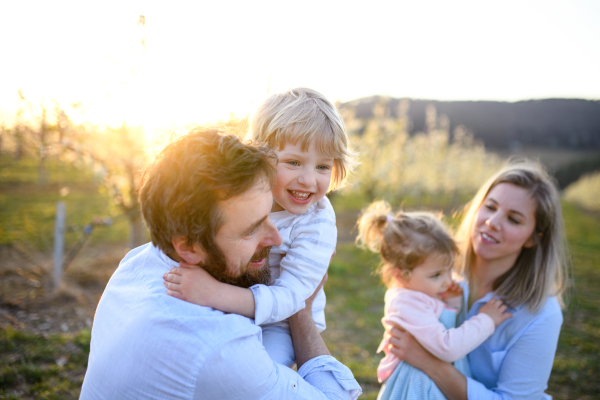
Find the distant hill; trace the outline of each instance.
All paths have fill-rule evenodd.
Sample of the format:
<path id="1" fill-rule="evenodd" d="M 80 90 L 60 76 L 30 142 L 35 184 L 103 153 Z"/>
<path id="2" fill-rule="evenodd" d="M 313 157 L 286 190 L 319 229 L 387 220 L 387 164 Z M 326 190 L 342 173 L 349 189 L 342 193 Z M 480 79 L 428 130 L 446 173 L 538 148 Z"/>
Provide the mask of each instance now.
<path id="1" fill-rule="evenodd" d="M 412 133 L 425 130 L 425 111 L 428 105 L 434 105 L 438 115 L 447 115 L 451 124 L 451 133 L 456 125 L 463 125 L 467 128 L 490 149 L 500 149 L 517 150 L 523 147 L 565 148 L 572 149 L 600 149 L 600 100 L 564 99 L 548 99 L 513 102 L 483 101 L 454 101 L 414 100 L 410 99 L 409 116 L 413 125 L 408 132 Z M 360 119 L 372 117 L 373 106 L 382 98 L 378 96 L 354 100 L 341 104 L 340 109 L 354 109 L 356 117 Z M 388 115 L 395 116 L 400 98 L 387 98 L 386 111 Z"/>

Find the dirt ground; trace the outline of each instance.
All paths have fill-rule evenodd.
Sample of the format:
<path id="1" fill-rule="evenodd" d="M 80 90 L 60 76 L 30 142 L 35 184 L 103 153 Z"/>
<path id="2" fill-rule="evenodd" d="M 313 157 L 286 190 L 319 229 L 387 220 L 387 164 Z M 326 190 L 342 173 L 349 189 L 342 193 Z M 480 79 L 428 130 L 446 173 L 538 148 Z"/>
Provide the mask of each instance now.
<path id="1" fill-rule="evenodd" d="M 77 332 L 86 327 L 91 327 L 96 307 L 104 289 L 113 272 L 129 249 L 125 245 L 110 244 L 86 245 L 64 273 L 60 288 L 54 288 L 52 277 L 52 254 L 37 252 L 21 247 L 0 246 L 0 327 L 8 325 L 34 333 L 44 334 Z M 355 225 L 358 212 L 354 211 L 338 216 L 338 243 L 352 242 L 356 235 Z"/>
<path id="2" fill-rule="evenodd" d="M 64 273 L 60 288 L 54 288 L 51 271 L 52 265 L 52 255 L 40 253 L 20 248 L 0 247 L 0 328 L 8 324 L 31 333 L 47 334 L 77 332 L 86 327 L 91 327 L 96 306 L 109 279 L 128 249 L 121 245 L 103 245 L 85 248 Z"/>

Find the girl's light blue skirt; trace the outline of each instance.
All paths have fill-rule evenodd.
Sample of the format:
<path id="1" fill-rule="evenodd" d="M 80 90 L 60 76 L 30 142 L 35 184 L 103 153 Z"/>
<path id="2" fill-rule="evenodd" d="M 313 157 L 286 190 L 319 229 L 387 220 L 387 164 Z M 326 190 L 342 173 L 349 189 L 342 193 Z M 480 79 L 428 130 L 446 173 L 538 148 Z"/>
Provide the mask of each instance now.
<path id="1" fill-rule="evenodd" d="M 385 381 L 378 395 L 378 400 L 446 400 L 446 398 L 431 379 L 424 373 L 420 370 L 404 362 L 401 362 L 389 378 Z M 448 329 L 454 328 L 456 324 L 456 312 L 444 308 L 439 320 Z M 466 357 L 452 363 L 464 376 L 471 377 L 471 371 Z"/>

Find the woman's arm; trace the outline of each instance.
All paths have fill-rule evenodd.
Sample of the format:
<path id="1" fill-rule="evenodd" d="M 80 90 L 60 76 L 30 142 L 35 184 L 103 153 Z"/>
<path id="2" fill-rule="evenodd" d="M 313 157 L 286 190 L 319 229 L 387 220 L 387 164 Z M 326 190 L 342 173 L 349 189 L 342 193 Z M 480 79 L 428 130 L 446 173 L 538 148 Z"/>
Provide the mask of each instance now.
<path id="1" fill-rule="evenodd" d="M 396 327 L 390 330 L 391 337 L 389 341 L 393 346 L 390 351 L 400 359 L 421 370 L 431 378 L 446 397 L 450 400 L 467 400 L 467 380 L 452 364 L 442 361 L 435 357 L 421 346 L 411 334 Z"/>
<path id="2" fill-rule="evenodd" d="M 510 317 L 510 313 L 502 313 L 506 308 L 502 303 L 491 299 L 479 315 L 473 317 L 458 327 L 448 329 L 439 321 L 439 317 L 442 312 L 443 303 L 420 292 L 407 290 L 400 291 L 386 308 L 386 315 L 383 320 L 384 328 L 389 329 L 394 325 L 401 327 L 415 337 L 424 348 L 434 356 L 445 362 L 454 362 L 464 357 L 482 343 L 494 333 L 495 325 L 494 318 L 500 321 Z"/>
<path id="3" fill-rule="evenodd" d="M 468 398 L 473 399 L 488 399 L 539 400 L 546 389 L 552 368 L 562 321 L 562 314 L 558 309 L 558 312 L 548 315 L 544 318 L 533 322 L 506 352 L 504 358 L 500 360 L 501 366 L 498 375 L 496 386 L 489 390 L 481 383 L 473 379 L 468 379 Z M 480 368 L 484 365 L 474 352 L 470 357 L 472 369 Z M 485 354 L 483 359 L 488 360 L 494 358 L 498 358 L 496 354 Z"/>
<path id="4" fill-rule="evenodd" d="M 450 364 L 442 361 L 434 357 L 429 353 L 408 333 L 395 328 L 390 331 L 392 335 L 390 342 L 393 346 L 391 352 L 412 366 L 420 369 L 432 379 L 448 399 L 453 400 L 458 399 L 485 400 L 489 399 L 534 400 L 539 400 L 546 388 L 552 367 L 562 320 L 562 314 L 557 312 L 533 323 L 527 329 L 505 353 L 504 358 L 500 360 L 501 365 L 496 384 L 492 389 L 488 389 L 485 385 L 472 378 L 466 378 Z M 493 368 L 490 364 L 481 363 L 471 354 L 470 358 L 472 369 Z"/>

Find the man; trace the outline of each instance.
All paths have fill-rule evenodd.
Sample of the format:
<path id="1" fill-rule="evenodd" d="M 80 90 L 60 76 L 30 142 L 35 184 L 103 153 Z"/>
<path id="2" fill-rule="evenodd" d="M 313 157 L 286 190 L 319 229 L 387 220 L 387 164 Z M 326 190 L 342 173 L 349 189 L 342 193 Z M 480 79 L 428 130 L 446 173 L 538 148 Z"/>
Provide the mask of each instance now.
<path id="1" fill-rule="evenodd" d="M 146 172 L 140 195 L 143 215 L 151 234 L 152 242 L 128 252 L 113 275 L 99 303 L 94 322 L 88 367 L 82 388 L 81 399 L 331 399 L 356 398 L 361 392 L 349 369 L 330 356 L 315 326 L 310 311 L 310 298 L 306 308 L 289 319 L 297 359 L 298 373 L 271 360 L 261 344 L 261 329 L 247 318 L 184 302 L 166 295 L 162 276 L 181 261 L 202 266 L 218 280 L 245 287 L 270 281 L 267 263 L 269 247 L 281 244 L 281 238 L 269 217 L 272 204 L 271 188 L 275 173 L 275 156 L 270 150 L 245 146 L 234 136 L 221 135 L 218 131 L 197 128 L 167 146 Z"/>

